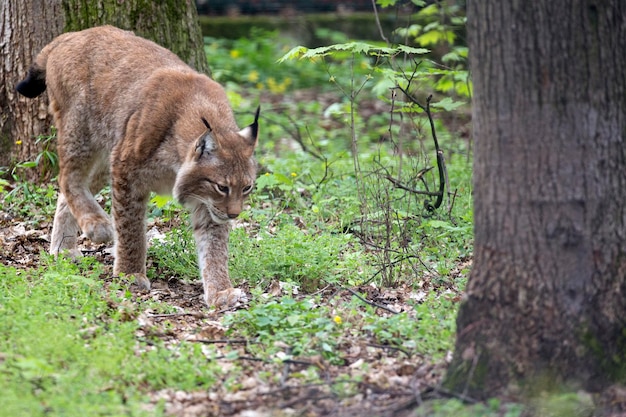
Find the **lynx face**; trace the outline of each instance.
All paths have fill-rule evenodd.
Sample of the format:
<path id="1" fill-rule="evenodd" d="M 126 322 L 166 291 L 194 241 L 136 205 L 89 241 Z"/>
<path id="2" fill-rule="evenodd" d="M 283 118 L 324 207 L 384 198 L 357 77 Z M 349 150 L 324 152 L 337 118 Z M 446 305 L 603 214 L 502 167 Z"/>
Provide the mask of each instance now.
<path id="1" fill-rule="evenodd" d="M 253 189 L 256 176 L 257 166 L 252 154 L 256 143 L 256 133 L 249 127 L 239 132 L 218 133 L 213 131 L 205 120 L 207 131 L 197 140 L 195 148 L 179 171 L 174 188 L 174 197 L 182 204 L 191 210 L 207 210 L 215 224 L 223 224 L 237 217 L 243 209 L 244 202 Z M 242 145 L 225 147 L 220 143 L 237 143 Z"/>

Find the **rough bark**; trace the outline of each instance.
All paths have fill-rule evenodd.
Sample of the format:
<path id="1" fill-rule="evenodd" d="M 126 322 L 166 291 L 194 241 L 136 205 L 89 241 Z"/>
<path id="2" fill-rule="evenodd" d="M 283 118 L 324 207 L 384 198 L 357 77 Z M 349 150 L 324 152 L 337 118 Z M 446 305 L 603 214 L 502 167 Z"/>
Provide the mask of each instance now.
<path id="1" fill-rule="evenodd" d="M 37 0 L 33 1 L 13 0 L 1 0 L 0 5 L 0 166 L 6 167 L 17 161 L 33 160 L 41 150 L 41 145 L 36 143 L 36 136 L 49 133 L 50 118 L 47 112 L 47 98 L 27 99 L 15 93 L 15 84 L 24 77 L 37 52 L 63 30 L 63 15 L 60 8 L 60 0 Z"/>
<path id="2" fill-rule="evenodd" d="M 41 144 L 35 144 L 37 136 L 50 134 L 50 119 L 47 113 L 47 94 L 35 99 L 27 99 L 14 92 L 15 84 L 24 77 L 35 55 L 52 39 L 63 32 L 79 30 L 98 25 L 109 24 L 133 31 L 166 47 L 176 53 L 190 65 L 199 71 L 210 74 L 194 2 L 190 0 L 179 1 L 175 0 L 162 1 L 138 0 L 119 1 L 115 0 L 0 0 L 0 110 L 0 166 L 10 166 L 16 162 L 33 161 L 42 150 Z M 39 179 L 41 172 L 31 170 L 21 173 L 31 180 Z"/>
<path id="3" fill-rule="evenodd" d="M 474 265 L 467 287 L 467 295 L 458 312 L 455 354 L 444 383 L 450 389 L 478 398 L 566 386 L 600 392 L 611 384 L 626 382 L 626 76 L 626 3 L 622 0 L 546 0 L 524 1 L 476 0 L 468 2 L 468 30 L 474 86 L 473 119 L 476 142 L 474 174 L 475 228 Z"/>
<path id="4" fill-rule="evenodd" d="M 195 4 L 193 0 L 167 0 L 163 1 L 143 0 L 61 0 L 66 20 L 65 31 L 74 31 L 105 24 L 110 24 L 120 28 L 134 31 L 137 35 L 147 38 L 171 50 L 197 71 L 209 74 L 209 70 Z"/>

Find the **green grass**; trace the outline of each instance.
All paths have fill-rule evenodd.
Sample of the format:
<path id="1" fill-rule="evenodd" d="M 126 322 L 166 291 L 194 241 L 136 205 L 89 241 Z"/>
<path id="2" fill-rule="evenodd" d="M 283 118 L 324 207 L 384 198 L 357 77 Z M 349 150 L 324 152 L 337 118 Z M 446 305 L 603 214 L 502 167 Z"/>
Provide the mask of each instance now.
<path id="1" fill-rule="evenodd" d="M 46 260 L 40 269 L 17 270 L 0 265 L 0 378 L 0 416 L 91 416 L 118 415 L 147 416 L 162 415 L 158 409 L 149 411 L 142 407 L 148 392 L 166 387 L 188 390 L 211 387 L 220 373 L 220 368 L 211 365 L 200 351 L 193 346 L 184 346 L 174 355 L 157 340 L 147 343 L 138 341 L 135 333 L 139 327 L 134 317 L 143 306 L 131 302 L 122 286 L 114 284 L 108 289 L 103 288 L 100 265 L 87 258 L 80 266 L 62 259 L 58 261 Z"/>

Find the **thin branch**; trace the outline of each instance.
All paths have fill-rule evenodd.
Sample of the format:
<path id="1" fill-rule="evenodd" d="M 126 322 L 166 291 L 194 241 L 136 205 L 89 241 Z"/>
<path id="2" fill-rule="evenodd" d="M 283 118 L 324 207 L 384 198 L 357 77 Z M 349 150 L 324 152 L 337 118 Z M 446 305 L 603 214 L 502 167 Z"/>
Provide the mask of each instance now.
<path id="1" fill-rule="evenodd" d="M 376 4 L 376 0 L 372 0 L 372 4 L 375 17 L 375 20 L 381 37 L 386 43 L 389 47 L 390 43 L 388 39 L 385 35 L 380 21 L 378 13 Z"/>
<path id="2" fill-rule="evenodd" d="M 398 180 L 394 178 L 389 175 L 385 176 L 385 178 L 394 184 L 395 187 L 398 188 L 408 191 L 415 194 L 424 195 L 435 197 L 439 197 L 440 193 L 438 192 L 434 192 L 418 190 L 407 186 L 403 184 Z"/>
<path id="3" fill-rule="evenodd" d="M 408 358 L 412 358 L 412 354 L 402 348 L 394 346 L 383 345 L 370 343 L 365 344 L 370 347 L 386 350 L 392 350 L 401 352 L 405 354 Z"/>
<path id="4" fill-rule="evenodd" d="M 191 342 L 207 344 L 254 344 L 259 343 L 255 340 L 239 339 L 188 339 L 185 341 Z"/>
<path id="5" fill-rule="evenodd" d="M 211 359 L 216 360 L 224 359 L 239 360 L 245 360 L 249 361 L 260 362 L 268 364 L 272 364 L 277 363 L 274 361 L 255 357 L 247 356 L 238 356 L 234 358 L 229 358 L 225 355 L 217 356 Z M 308 361 L 299 360 L 291 359 L 284 359 L 279 361 L 279 363 L 286 363 L 298 365 L 313 366 L 321 367 L 320 365 L 314 362 Z"/>
<path id="6" fill-rule="evenodd" d="M 385 310 L 393 314 L 398 314 L 400 313 L 390 308 L 380 304 L 370 301 L 363 297 L 355 291 L 350 288 L 346 287 L 342 287 L 351 293 L 359 299 L 367 304 L 371 305 L 371 306 Z"/>
<path id="7" fill-rule="evenodd" d="M 445 160 L 442 149 L 440 149 L 436 133 L 434 122 L 430 108 L 430 103 L 432 99 L 432 95 L 428 96 L 425 107 L 414 97 L 408 92 L 408 88 L 415 72 L 408 81 L 407 90 L 398 85 L 397 88 L 401 90 L 410 101 L 415 104 L 426 113 L 431 128 L 431 132 L 435 147 L 437 158 L 437 164 L 439 176 L 439 189 L 436 202 L 431 207 L 429 203 L 427 207 L 430 210 L 438 209 L 441 205 L 443 200 L 446 183 L 446 177 Z"/>
<path id="8" fill-rule="evenodd" d="M 207 316 L 203 313 L 197 312 L 180 312 L 176 313 L 172 313 L 154 314 L 147 314 L 147 317 L 152 318 L 169 318 L 174 317 L 191 316 L 195 318 L 204 318 Z"/>

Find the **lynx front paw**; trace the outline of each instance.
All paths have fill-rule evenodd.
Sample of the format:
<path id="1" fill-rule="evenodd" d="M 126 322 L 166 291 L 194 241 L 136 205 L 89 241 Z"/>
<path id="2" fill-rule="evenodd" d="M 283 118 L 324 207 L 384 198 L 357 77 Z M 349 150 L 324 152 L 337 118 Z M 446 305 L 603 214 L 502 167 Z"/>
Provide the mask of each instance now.
<path id="1" fill-rule="evenodd" d="M 87 221 L 83 228 L 83 231 L 90 240 L 95 243 L 106 243 L 114 240 L 114 231 L 108 219 L 98 219 L 96 220 L 91 220 Z"/>
<path id="2" fill-rule="evenodd" d="M 145 275 L 141 274 L 132 274 L 131 277 L 135 279 L 134 280 L 132 284 L 138 287 L 140 291 L 149 292 L 151 287 L 151 284 L 149 280 Z"/>
<path id="3" fill-rule="evenodd" d="M 205 294 L 205 301 L 208 307 L 214 306 L 218 308 L 226 308 L 234 306 L 238 303 L 245 303 L 248 301 L 245 292 L 240 289 L 236 288 L 227 288 L 227 289 L 211 294 Z"/>

